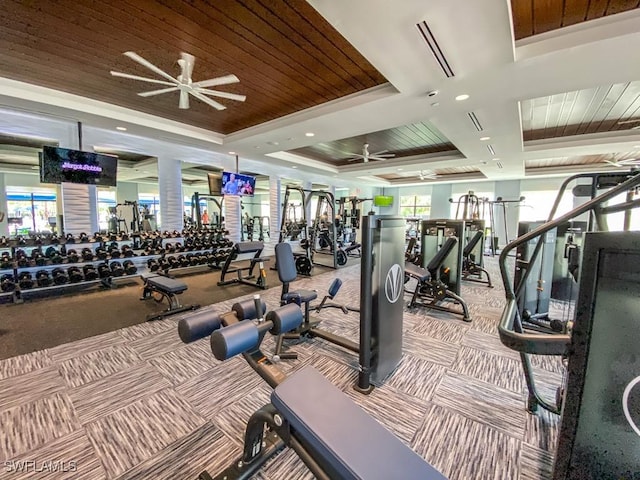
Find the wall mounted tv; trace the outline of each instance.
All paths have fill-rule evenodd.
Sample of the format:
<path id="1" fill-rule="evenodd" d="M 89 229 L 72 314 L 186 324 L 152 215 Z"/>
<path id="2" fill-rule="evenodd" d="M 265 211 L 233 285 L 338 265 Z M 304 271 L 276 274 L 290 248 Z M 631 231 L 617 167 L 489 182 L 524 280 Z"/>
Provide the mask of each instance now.
<path id="1" fill-rule="evenodd" d="M 216 196 L 222 196 L 222 179 L 220 174 L 212 173 L 207 173 L 208 178 L 209 194 Z"/>
<path id="2" fill-rule="evenodd" d="M 255 177 L 231 172 L 222 172 L 222 195 L 230 195 L 253 196 L 255 189 Z"/>
<path id="3" fill-rule="evenodd" d="M 61 183 L 65 182 L 106 186 L 116 186 L 117 166 L 118 157 L 62 148 L 44 146 L 40 162 L 40 182 L 45 183 Z"/>

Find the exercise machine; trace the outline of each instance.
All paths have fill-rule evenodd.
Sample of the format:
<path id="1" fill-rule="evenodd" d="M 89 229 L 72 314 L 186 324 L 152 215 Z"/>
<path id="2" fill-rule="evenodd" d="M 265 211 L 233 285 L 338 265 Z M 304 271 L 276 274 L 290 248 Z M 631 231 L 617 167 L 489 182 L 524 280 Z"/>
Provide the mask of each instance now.
<path id="1" fill-rule="evenodd" d="M 159 303 L 166 299 L 169 305 L 166 310 L 156 313 L 147 316 L 147 321 L 162 319 L 168 316 L 183 312 L 200 308 L 198 304 L 188 305 L 181 305 L 177 296 L 187 290 L 187 285 L 183 282 L 176 279 L 161 275 L 141 276 L 144 283 L 141 300 L 145 300 L 152 298 Z"/>
<path id="2" fill-rule="evenodd" d="M 238 242 L 233 246 L 222 267 L 220 281 L 216 282 L 218 286 L 223 286 L 241 283 L 263 289 L 267 289 L 266 271 L 263 263 L 269 259 L 261 257 L 264 246 L 263 242 Z M 250 259 L 249 266 L 232 266 L 232 262 L 236 261 L 239 255 L 251 254 L 255 254 Z M 230 279 L 226 279 L 227 274 L 236 273 L 238 277 Z M 253 273 L 256 266 L 258 266 L 258 271 L 257 276 Z"/>
<path id="3" fill-rule="evenodd" d="M 496 200 L 491 201 L 487 199 L 486 203 L 489 207 L 488 211 L 489 215 L 490 227 L 489 237 L 491 241 L 489 251 L 494 257 L 499 248 L 499 241 L 496 217 L 496 213 L 498 212 L 502 215 L 499 216 L 502 222 L 504 228 L 505 242 L 509 244 L 508 213 L 509 206 L 520 207 L 525 200 L 525 196 L 520 196 L 519 199 L 505 199 L 502 197 L 497 197 Z"/>
<path id="4" fill-rule="evenodd" d="M 251 478 L 269 460 L 286 447 L 293 449 L 315 477 L 322 480 L 336 479 L 395 478 L 400 467 L 404 477 L 428 480 L 445 480 L 441 474 L 371 417 L 311 366 L 307 366 L 288 377 L 260 351 L 260 345 L 267 332 L 277 335 L 298 327 L 304 318 L 298 305 L 288 304 L 270 312 L 263 318 L 256 320 L 240 320 L 243 316 L 234 305 L 232 314 L 212 315 L 212 321 L 208 323 L 201 317 L 198 327 L 200 338 L 211 332 L 210 345 L 215 358 L 223 361 L 241 353 L 250 366 L 274 389 L 270 403 L 261 408 L 250 417 L 245 431 L 243 454 L 226 469 L 214 477 L 204 470 L 199 476 L 199 480 L 231 480 Z M 251 314 L 262 310 L 257 297 Z"/>
<path id="5" fill-rule="evenodd" d="M 481 213 L 481 206 L 484 211 L 484 204 L 487 199 L 478 197 L 473 191 L 469 191 L 467 194 L 461 195 L 455 202 L 452 198 L 448 199 L 450 203 L 456 203 L 456 210 L 455 219 L 465 220 L 480 219 L 484 217 L 484 212 Z"/>
<path id="6" fill-rule="evenodd" d="M 296 259 L 296 269 L 299 274 L 309 276 L 313 268 L 311 245 L 307 223 L 305 216 L 306 206 L 306 199 L 305 190 L 300 187 L 288 185 L 286 185 L 283 203 L 283 213 L 280 228 L 278 243 L 298 241 L 298 244 L 301 250 L 293 252 Z M 277 260 L 272 269 L 277 270 Z M 296 203 L 295 197 L 299 197 Z"/>
<path id="7" fill-rule="evenodd" d="M 223 207 L 224 197 L 222 196 L 206 194 L 195 192 L 192 196 L 191 202 L 192 222 L 198 229 L 208 226 L 202 224 L 202 216 L 201 201 L 212 202 L 218 210 L 213 212 L 211 209 L 207 209 L 210 216 L 210 220 L 209 225 L 218 226 L 222 226 L 223 222 Z"/>
<path id="8" fill-rule="evenodd" d="M 372 384 L 381 384 L 390 375 L 400 362 L 402 354 L 402 336 L 404 268 L 403 250 L 404 228 L 404 221 L 402 217 L 369 215 L 362 218 L 363 252 L 361 267 L 360 306 L 359 310 L 360 322 L 360 338 L 358 343 L 318 328 L 320 321 L 310 316 L 310 303 L 317 298 L 317 292 L 309 290 L 290 290 L 289 285 L 296 277 L 294 261 L 290 248 L 287 244 L 276 245 L 276 255 L 279 278 L 283 284 L 282 303 L 296 303 L 304 308 L 304 319 L 301 326 L 291 334 L 294 338 L 305 337 L 309 338 L 318 337 L 359 354 L 360 373 L 356 389 L 364 393 L 369 393 L 373 388 Z M 278 337 L 274 354 L 279 358 L 291 358 L 292 355 L 283 351 L 285 336 Z"/>
<path id="9" fill-rule="evenodd" d="M 484 236 L 484 221 L 472 221 L 478 222 L 477 229 L 473 229 L 471 222 L 467 222 L 465 232 L 471 236 L 467 236 L 467 242 L 462 252 L 463 259 L 462 264 L 462 280 L 480 283 L 486 283 L 489 288 L 493 288 L 489 272 L 483 266 Z M 485 276 L 486 280 L 482 278 Z"/>
<path id="10" fill-rule="evenodd" d="M 347 263 L 347 254 L 338 241 L 335 208 L 335 198 L 330 192 L 310 190 L 306 200 L 307 204 L 316 198 L 316 214 L 313 222 L 309 240 L 311 252 L 311 260 L 314 264 L 318 264 L 332 268 L 337 268 Z M 330 255 L 332 261 L 328 264 L 318 263 L 318 258 L 317 254 L 325 254 Z"/>
<path id="11" fill-rule="evenodd" d="M 440 281 L 446 285 L 447 289 L 460 296 L 461 288 L 462 256 L 462 248 L 459 241 L 464 237 L 465 227 L 465 220 L 438 219 L 422 220 L 421 229 L 422 234 L 421 241 L 421 251 L 422 267 L 426 267 L 428 262 L 436 256 L 448 237 L 455 237 L 458 241 L 454 244 L 445 258 L 443 258 L 439 273 Z"/>

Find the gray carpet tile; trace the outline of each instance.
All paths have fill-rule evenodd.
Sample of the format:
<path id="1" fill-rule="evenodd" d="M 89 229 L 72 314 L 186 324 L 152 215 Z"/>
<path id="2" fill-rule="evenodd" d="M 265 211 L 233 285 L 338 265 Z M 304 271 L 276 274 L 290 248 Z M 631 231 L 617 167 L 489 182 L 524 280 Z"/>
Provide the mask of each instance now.
<path id="1" fill-rule="evenodd" d="M 235 456 L 241 454 L 240 450 L 211 423 L 207 422 L 196 430 L 170 444 L 150 458 L 140 463 L 117 478 L 117 480 L 141 480 L 145 479 L 162 480 L 182 480 L 195 479 L 204 469 L 215 474 L 227 466 Z"/>
<path id="2" fill-rule="evenodd" d="M 403 351 L 406 353 L 440 365 L 449 366 L 454 362 L 459 347 L 440 340 L 430 338 L 426 336 L 416 334 L 412 332 L 406 332 L 403 337 Z"/>
<path id="3" fill-rule="evenodd" d="M 298 458 L 292 450 L 285 450 L 281 452 L 263 468 L 264 475 L 270 480 L 313 480 L 316 478 Z"/>
<path id="4" fill-rule="evenodd" d="M 441 340 L 454 345 L 460 344 L 464 335 L 469 327 L 460 323 L 455 322 L 435 320 L 431 318 L 426 317 L 418 319 L 410 331 L 413 333 L 435 339 Z M 410 316 L 412 315 L 405 315 L 405 319 Z"/>
<path id="5" fill-rule="evenodd" d="M 52 348 L 48 350 L 49 355 L 56 364 L 63 361 L 99 350 L 124 343 L 124 338 L 116 331 L 114 331 L 65 344 Z"/>
<path id="6" fill-rule="evenodd" d="M 174 350 L 183 346 L 177 332 L 177 327 L 160 333 L 151 335 L 129 342 L 128 346 L 132 348 L 138 355 L 145 359 L 149 359 Z"/>
<path id="7" fill-rule="evenodd" d="M 529 445 L 523 445 L 520 451 L 520 473 L 519 480 L 550 480 L 552 477 L 553 463 L 553 455 L 547 451 L 538 449 Z"/>
<path id="8" fill-rule="evenodd" d="M 178 439 L 189 434 L 205 423 L 205 420 L 196 413 L 189 404 L 172 390 L 168 389 L 146 397 L 115 412 L 85 426 L 86 433 L 102 462 L 108 477 L 112 478 L 117 476 L 149 458 Z"/>
<path id="9" fill-rule="evenodd" d="M 502 309 L 495 309 L 500 313 L 496 313 L 492 314 L 484 309 L 473 313 L 473 320 L 470 325 L 470 329 L 486 333 L 491 335 L 495 335 L 497 330 L 498 320 L 502 312 Z"/>
<path id="10" fill-rule="evenodd" d="M 212 354 L 209 339 L 205 338 L 155 357 L 147 361 L 156 368 L 161 373 L 163 377 L 170 381 L 175 385 L 179 385 L 190 379 L 206 372 L 216 365 L 220 363 Z"/>
<path id="11" fill-rule="evenodd" d="M 487 383 L 458 374 L 452 371 L 448 371 L 437 388 L 433 399 L 433 403 L 447 408 L 476 421 L 490 425 L 495 429 L 517 438 L 522 439 L 524 435 L 526 413 L 523 407 L 522 394 L 512 392 Z"/>
<path id="12" fill-rule="evenodd" d="M 41 350 L 11 358 L 0 360 L 0 380 L 25 374 L 45 367 L 51 365 L 52 361 L 47 351 L 45 350 Z"/>
<path id="13" fill-rule="evenodd" d="M 176 387 L 176 391 L 187 399 L 201 415 L 208 419 L 212 418 L 222 409 L 245 396 L 263 383 L 259 376 L 246 364 L 242 358 L 236 357 L 214 367 L 203 374 L 193 378 Z"/>
<path id="14" fill-rule="evenodd" d="M 505 480 L 518 478 L 518 456 L 521 442 L 511 436 L 502 433 L 488 425 L 477 422 L 437 405 L 427 405 L 425 417 L 411 443 L 414 450 L 451 480 Z"/>
<path id="15" fill-rule="evenodd" d="M 526 419 L 524 442 L 545 451 L 555 451 L 558 438 L 558 432 L 560 424 L 560 416 L 538 407 L 538 411 L 534 414 L 527 414 Z"/>
<path id="16" fill-rule="evenodd" d="M 60 393 L 55 394 L 13 407 L 0 412 L 0 458 L 0 462 L 42 446 L 47 442 L 71 432 L 79 426 L 72 404 L 66 394 Z"/>
<path id="17" fill-rule="evenodd" d="M 65 381 L 70 387 L 77 387 L 112 374 L 132 367 L 142 362 L 141 357 L 127 345 L 117 345 L 69 359 L 64 361 L 58 365 L 58 371 Z"/>
<path id="18" fill-rule="evenodd" d="M 511 391 L 521 393 L 524 387 L 524 381 L 521 364 L 516 360 L 499 355 L 496 355 L 467 347 L 462 347 L 459 351 L 456 359 L 451 368 L 454 371 L 463 375 L 490 383 Z"/>
<path id="19" fill-rule="evenodd" d="M 219 411 L 212 420 L 215 425 L 228 437 L 234 440 L 238 446 L 242 446 L 244 442 L 244 435 L 247 422 L 253 413 L 270 402 L 271 389 L 267 385 L 262 385 L 257 387 L 241 399 L 229 406 Z"/>
<path id="20" fill-rule="evenodd" d="M 0 470 L 0 480 L 106 480 L 107 476 L 97 455 L 87 438 L 83 429 L 78 429 L 70 433 L 50 441 L 44 445 L 18 456 L 3 464 Z M 36 462 L 27 464 L 26 462 Z"/>
<path id="21" fill-rule="evenodd" d="M 546 400 L 555 403 L 555 400 L 558 387 L 563 386 L 563 375 L 560 373 L 552 372 L 547 370 L 533 367 L 535 385 L 540 395 Z"/>
<path id="22" fill-rule="evenodd" d="M 532 366 L 537 368 L 561 374 L 565 371 L 562 360 L 562 356 L 535 355 L 531 355 L 529 356 Z"/>
<path id="23" fill-rule="evenodd" d="M 495 332 L 492 334 L 470 329 L 465 335 L 462 342 L 462 345 L 495 354 L 518 360 L 520 357 L 518 353 L 504 346 Z"/>
<path id="24" fill-rule="evenodd" d="M 420 358 L 408 354 L 404 354 L 400 364 L 396 370 L 388 380 L 387 385 L 401 392 L 423 400 L 431 400 L 438 385 L 446 370 L 446 367 L 432 363 Z"/>
<path id="25" fill-rule="evenodd" d="M 26 402 L 30 402 L 42 397 L 48 396 L 64 390 L 65 386 L 56 368 L 51 366 L 33 371 L 20 376 L 8 378 L 0 381 L 0 411 L 20 405 Z"/>
<path id="26" fill-rule="evenodd" d="M 356 383 L 358 376 L 358 372 L 350 366 L 339 362 L 332 358 L 324 355 L 316 355 L 309 355 L 304 363 L 299 362 L 295 369 L 302 367 L 305 364 L 310 364 L 319 371 L 336 386 L 342 390 L 350 388 Z"/>
<path id="27" fill-rule="evenodd" d="M 175 331 L 177 324 L 175 317 L 171 317 L 158 321 L 145 322 L 119 330 L 118 332 L 126 341 L 133 341 L 170 330 Z"/>
<path id="28" fill-rule="evenodd" d="M 149 395 L 171 386 L 152 366 L 142 363 L 130 369 L 115 373 L 109 376 L 81 386 L 71 389 L 69 395 L 75 407 L 80 421 L 84 424 L 94 421 Z"/>

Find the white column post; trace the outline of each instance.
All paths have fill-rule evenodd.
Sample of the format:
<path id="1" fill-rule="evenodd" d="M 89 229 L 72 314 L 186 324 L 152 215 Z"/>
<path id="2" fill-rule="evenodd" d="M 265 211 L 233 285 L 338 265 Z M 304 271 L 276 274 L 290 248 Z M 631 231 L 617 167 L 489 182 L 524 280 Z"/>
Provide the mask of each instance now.
<path id="1" fill-rule="evenodd" d="M 160 200 L 160 229 L 164 231 L 182 230 L 183 226 L 183 199 L 181 175 L 181 165 L 180 160 L 173 159 L 165 157 L 158 157 L 158 177 Z"/>

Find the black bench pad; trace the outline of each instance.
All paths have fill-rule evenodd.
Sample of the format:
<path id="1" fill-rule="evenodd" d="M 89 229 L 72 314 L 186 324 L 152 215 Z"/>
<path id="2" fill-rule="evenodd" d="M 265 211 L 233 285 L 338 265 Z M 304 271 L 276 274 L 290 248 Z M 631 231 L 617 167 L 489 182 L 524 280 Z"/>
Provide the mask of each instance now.
<path id="1" fill-rule="evenodd" d="M 422 282 L 429 280 L 431 276 L 428 270 L 424 268 L 418 266 L 410 262 L 405 262 L 405 274 L 415 278 Z"/>
<path id="2" fill-rule="evenodd" d="M 397 479 L 446 480 L 446 478 L 364 411 L 316 370 L 310 366 L 306 366 L 289 377 L 272 392 L 271 399 L 273 404 L 289 422 L 298 437 L 304 440 L 316 453 L 315 459 L 322 465 L 331 465 L 340 479 Z"/>
<path id="3" fill-rule="evenodd" d="M 146 284 L 150 287 L 155 289 L 161 292 L 165 292 L 171 294 L 179 294 L 183 292 L 188 288 L 186 284 L 178 280 L 167 277 L 161 276 L 146 277 Z"/>

